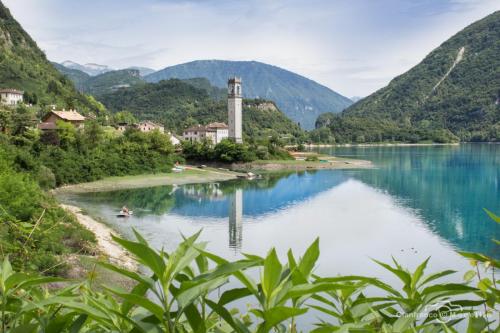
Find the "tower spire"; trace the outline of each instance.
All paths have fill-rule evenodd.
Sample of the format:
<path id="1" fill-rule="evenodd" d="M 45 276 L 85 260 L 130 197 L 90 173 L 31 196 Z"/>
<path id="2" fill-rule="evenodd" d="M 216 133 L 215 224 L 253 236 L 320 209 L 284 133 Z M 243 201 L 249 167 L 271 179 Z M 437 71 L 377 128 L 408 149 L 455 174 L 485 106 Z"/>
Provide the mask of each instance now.
<path id="1" fill-rule="evenodd" d="M 233 77 L 228 80 L 228 104 L 229 138 L 237 143 L 242 143 L 242 82 L 241 78 L 237 77 Z"/>

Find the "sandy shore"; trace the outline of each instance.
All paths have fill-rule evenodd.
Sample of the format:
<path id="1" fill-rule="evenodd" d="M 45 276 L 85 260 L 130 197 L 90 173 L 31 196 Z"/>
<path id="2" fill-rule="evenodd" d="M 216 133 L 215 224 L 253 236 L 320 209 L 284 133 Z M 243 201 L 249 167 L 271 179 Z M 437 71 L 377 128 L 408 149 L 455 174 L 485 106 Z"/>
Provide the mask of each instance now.
<path id="1" fill-rule="evenodd" d="M 107 226 L 82 213 L 81 209 L 75 206 L 60 204 L 61 207 L 75 216 L 78 222 L 92 232 L 93 232 L 97 240 L 97 245 L 100 252 L 109 258 L 109 261 L 120 266 L 134 271 L 138 269 L 138 265 L 128 252 L 110 238 L 112 234 L 116 235 L 117 233 Z"/>

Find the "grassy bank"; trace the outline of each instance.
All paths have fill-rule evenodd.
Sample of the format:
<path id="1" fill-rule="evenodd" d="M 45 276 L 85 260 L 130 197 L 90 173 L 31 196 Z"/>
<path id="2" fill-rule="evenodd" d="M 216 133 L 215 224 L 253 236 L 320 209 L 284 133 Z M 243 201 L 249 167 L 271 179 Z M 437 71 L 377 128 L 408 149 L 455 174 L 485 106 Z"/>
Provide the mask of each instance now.
<path id="1" fill-rule="evenodd" d="M 115 190 L 137 188 L 153 187 L 157 186 L 191 184 L 196 183 L 202 183 L 222 181 L 236 179 L 239 173 L 227 170 L 222 170 L 215 168 L 207 168 L 201 169 L 193 167 L 186 167 L 185 170 L 179 173 L 164 173 L 114 177 L 108 177 L 98 181 L 65 186 L 55 190 L 56 193 L 72 193 L 95 192 Z"/>
<path id="2" fill-rule="evenodd" d="M 369 168 L 373 167 L 373 164 L 369 161 L 364 160 L 343 158 L 313 153 L 291 153 L 296 159 L 288 160 L 258 160 L 253 162 L 233 164 L 231 169 L 241 171 L 253 171 L 257 172 L 264 171 L 280 171 L 293 170 L 297 171 L 308 170 L 331 169 L 346 169 Z"/>

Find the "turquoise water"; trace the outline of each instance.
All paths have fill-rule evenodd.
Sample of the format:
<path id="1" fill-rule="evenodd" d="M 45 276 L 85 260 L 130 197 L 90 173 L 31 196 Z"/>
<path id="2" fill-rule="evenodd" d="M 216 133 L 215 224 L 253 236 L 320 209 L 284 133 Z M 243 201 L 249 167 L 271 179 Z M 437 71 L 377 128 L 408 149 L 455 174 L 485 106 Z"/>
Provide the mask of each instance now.
<path id="1" fill-rule="evenodd" d="M 133 226 L 156 246 L 171 249 L 179 242 L 181 233 L 191 234 L 203 228 L 202 238 L 209 241 L 210 250 L 226 257 L 237 257 L 243 252 L 264 255 L 273 245 L 284 258 L 288 247 L 300 254 L 316 237 L 320 237 L 321 255 L 316 272 L 320 274 L 357 274 L 384 275 L 381 269 L 372 262 L 371 258 L 389 261 L 392 255 L 411 268 L 431 255 L 431 269 L 467 269 L 467 263 L 455 250 L 482 252 L 500 258 L 498 247 L 491 242 L 492 237 L 500 239 L 500 227 L 489 219 L 482 209 L 486 208 L 500 214 L 500 145 L 486 144 L 468 144 L 458 146 L 342 148 L 322 148 L 322 152 L 337 155 L 371 160 L 377 168 L 366 170 L 330 170 L 266 175 L 264 179 L 251 181 L 243 180 L 206 184 L 171 186 L 67 196 L 62 200 L 84 207 L 90 214 L 98 216 L 127 236 Z M 134 216 L 128 219 L 117 219 L 114 214 L 125 204 L 134 211 Z"/>

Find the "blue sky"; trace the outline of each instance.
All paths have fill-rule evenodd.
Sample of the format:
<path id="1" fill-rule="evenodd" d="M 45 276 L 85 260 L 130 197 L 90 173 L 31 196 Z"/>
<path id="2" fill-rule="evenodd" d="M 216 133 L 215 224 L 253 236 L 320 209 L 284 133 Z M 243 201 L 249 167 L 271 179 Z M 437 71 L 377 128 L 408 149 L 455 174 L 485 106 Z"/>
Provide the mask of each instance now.
<path id="1" fill-rule="evenodd" d="M 418 63 L 433 49 L 467 25 L 499 9 L 500 1 L 494 0 L 243 0 L 1 0 L 53 61 L 72 60 L 81 63 L 97 63 L 122 68 L 135 65 L 158 69 L 175 64 L 201 59 L 255 60 L 279 66 L 306 76 L 347 96 L 365 96 L 386 85 L 390 80 Z"/>

